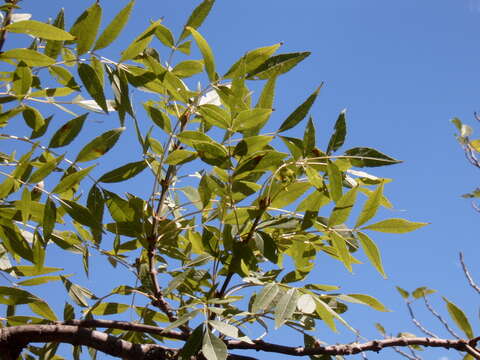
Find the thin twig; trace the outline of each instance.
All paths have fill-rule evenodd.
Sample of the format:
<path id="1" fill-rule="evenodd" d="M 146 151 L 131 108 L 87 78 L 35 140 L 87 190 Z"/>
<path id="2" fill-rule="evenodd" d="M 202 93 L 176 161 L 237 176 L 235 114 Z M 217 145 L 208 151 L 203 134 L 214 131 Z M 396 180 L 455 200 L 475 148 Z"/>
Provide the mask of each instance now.
<path id="1" fill-rule="evenodd" d="M 413 312 L 413 310 L 410 302 L 407 301 L 406 304 L 412 321 L 420 330 L 421 331 L 428 336 L 436 338 L 439 338 L 435 334 L 424 327 L 416 318 Z"/>
<path id="2" fill-rule="evenodd" d="M 447 321 L 437 312 L 435 311 L 427 299 L 427 296 L 424 296 L 423 298 L 426 306 L 429 311 L 441 322 L 449 333 L 453 336 L 458 339 L 461 339 L 449 325 Z"/>
<path id="3" fill-rule="evenodd" d="M 461 252 L 460 251 L 459 256 L 461 265 L 465 275 L 470 285 L 476 292 L 480 294 L 480 288 L 474 281 L 464 261 L 463 253 Z"/>

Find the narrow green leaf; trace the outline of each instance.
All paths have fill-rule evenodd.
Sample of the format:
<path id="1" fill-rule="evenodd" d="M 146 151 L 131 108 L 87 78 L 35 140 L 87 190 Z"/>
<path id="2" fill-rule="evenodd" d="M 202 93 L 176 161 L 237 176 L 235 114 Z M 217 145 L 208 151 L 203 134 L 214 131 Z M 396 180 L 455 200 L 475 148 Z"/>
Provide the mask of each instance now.
<path id="1" fill-rule="evenodd" d="M 57 168 L 57 167 L 64 157 L 64 155 L 61 156 L 45 163 L 37 170 L 30 176 L 29 181 L 31 183 L 37 183 L 41 181 Z"/>
<path id="2" fill-rule="evenodd" d="M 279 208 L 283 208 L 293 202 L 299 199 L 305 192 L 311 188 L 310 183 L 306 182 L 296 182 L 287 186 L 281 191 L 276 194 L 270 205 L 272 207 Z"/>
<path id="3" fill-rule="evenodd" d="M 331 239 L 333 247 L 334 247 L 340 260 L 349 271 L 352 272 L 352 260 L 348 248 L 346 239 L 344 239 L 337 231 L 333 231 L 329 233 L 329 238 Z"/>
<path id="4" fill-rule="evenodd" d="M 188 339 L 183 347 L 180 352 L 181 359 L 190 359 L 194 355 L 198 354 L 201 348 L 203 340 L 204 332 L 204 324 L 202 323 L 195 328 L 191 333 Z"/>
<path id="5" fill-rule="evenodd" d="M 273 109 L 274 97 L 275 91 L 275 87 L 277 78 L 275 75 L 274 77 L 270 77 L 264 86 L 264 87 L 261 94 L 255 107 L 258 108 Z"/>
<path id="6" fill-rule="evenodd" d="M 75 172 L 66 176 L 55 186 L 51 192 L 54 193 L 62 193 L 67 191 L 74 186 L 80 182 L 95 166 L 96 165 L 93 165 L 89 167 Z"/>
<path id="7" fill-rule="evenodd" d="M 22 61 L 29 66 L 48 66 L 54 64 L 55 60 L 49 57 L 34 50 L 21 48 L 16 48 L 18 49 L 13 49 L 5 51 L 0 54 L 0 60 L 8 61 L 13 60 Z"/>
<path id="8" fill-rule="evenodd" d="M 31 198 L 31 194 L 28 188 L 29 187 L 24 187 L 22 193 L 21 199 L 22 200 L 17 203 L 17 209 L 18 207 L 21 212 L 22 218 L 23 223 L 25 224 L 29 221 L 31 208 L 32 199 Z"/>
<path id="9" fill-rule="evenodd" d="M 345 118 L 346 110 L 342 110 L 336 121 L 334 128 L 334 132 L 329 141 L 327 149 L 327 156 L 339 149 L 344 143 L 346 135 L 346 123 Z"/>
<path id="10" fill-rule="evenodd" d="M 94 46 L 93 50 L 97 50 L 102 49 L 106 47 L 112 43 L 119 35 L 128 21 L 135 1 L 130 1 L 114 18 L 98 38 Z"/>
<path id="11" fill-rule="evenodd" d="M 97 35 L 101 20 L 102 14 L 102 10 L 101 6 L 97 3 L 96 3 L 86 10 L 79 16 L 70 30 L 70 33 L 75 36 L 77 45 L 77 54 L 81 55 L 85 53 L 90 50 L 94 42 Z"/>
<path id="12" fill-rule="evenodd" d="M 204 60 L 206 71 L 211 82 L 216 81 L 215 63 L 213 53 L 208 43 L 199 32 L 198 32 L 192 27 L 186 27 L 186 29 L 190 31 L 196 42 L 202 54 Z"/>
<path id="13" fill-rule="evenodd" d="M 116 129 L 110 130 L 95 138 L 91 142 L 84 146 L 76 158 L 75 162 L 84 162 L 94 160 L 100 157 L 109 151 L 115 144 L 118 140 L 121 134 L 126 128 L 118 128 Z"/>
<path id="14" fill-rule="evenodd" d="M 224 76 L 224 78 L 231 78 L 236 72 L 243 58 L 245 66 L 245 72 L 250 73 L 264 63 L 269 57 L 273 55 L 278 48 L 282 45 L 282 43 L 278 43 L 273 45 L 259 48 L 252 50 L 248 52 L 238 61 L 232 66 Z M 259 107 L 264 107 L 263 105 Z"/>
<path id="15" fill-rule="evenodd" d="M 329 219 L 329 225 L 330 227 L 341 224 L 346 222 L 355 203 L 358 190 L 357 186 L 346 193 L 337 201 L 335 206 Z"/>
<path id="16" fill-rule="evenodd" d="M 144 161 L 135 162 L 129 163 L 109 172 L 102 175 L 98 181 L 106 183 L 111 183 L 124 181 L 131 178 L 135 176 L 141 172 L 147 167 L 147 163 Z"/>
<path id="17" fill-rule="evenodd" d="M 428 287 L 423 286 L 416 289 L 412 292 L 412 296 L 416 299 L 418 299 L 426 296 L 430 294 L 436 293 L 436 290 L 427 288 Z"/>
<path id="18" fill-rule="evenodd" d="M 13 75 L 12 89 L 16 95 L 24 95 L 28 93 L 32 84 L 32 74 L 31 70 L 25 62 L 21 61 L 18 64 L 16 69 Z"/>
<path id="19" fill-rule="evenodd" d="M 255 108 L 241 111 L 234 119 L 232 125 L 232 130 L 241 132 L 242 131 L 249 130 L 253 128 L 260 129 L 265 123 L 269 118 L 272 111 L 271 109 L 265 109 Z"/>
<path id="20" fill-rule="evenodd" d="M 73 141 L 83 127 L 84 122 L 87 117 L 89 113 L 84 114 L 79 116 L 71 120 L 66 123 L 59 129 L 55 132 L 50 141 L 49 146 L 51 148 L 56 148 L 68 145 Z"/>
<path id="21" fill-rule="evenodd" d="M 14 227 L 0 226 L 0 237 L 3 241 L 2 244 L 7 250 L 11 255 L 18 256 L 33 263 L 33 255 L 32 250 L 28 243 L 24 237 L 20 232 L 16 226 L 12 225 Z"/>
<path id="22" fill-rule="evenodd" d="M 204 62 L 201 60 L 187 60 L 179 63 L 173 68 L 172 73 L 177 76 L 182 78 L 189 77 L 202 72 L 204 68 Z"/>
<path id="23" fill-rule="evenodd" d="M 214 4 L 215 0 L 204 0 L 194 9 L 186 23 L 178 41 L 179 43 L 183 40 L 189 35 L 189 31 L 188 27 L 195 29 L 199 28 L 202 24 L 210 12 Z"/>
<path id="24" fill-rule="evenodd" d="M 134 39 L 134 40 L 122 53 L 120 60 L 120 63 L 134 58 L 146 49 L 150 43 L 154 35 L 157 28 L 161 21 L 159 20 L 150 25 L 147 29 Z"/>
<path id="25" fill-rule="evenodd" d="M 307 123 L 307 125 L 305 129 L 303 140 L 303 144 L 304 148 L 303 150 L 304 154 L 304 157 L 308 157 L 308 156 L 314 148 L 315 147 L 316 139 L 315 127 L 313 121 L 312 117 L 310 117 Z"/>
<path id="26" fill-rule="evenodd" d="M 101 225 L 97 223 L 95 218 L 88 208 L 81 205 L 74 201 L 68 200 L 64 200 L 61 204 L 63 209 L 69 214 L 72 219 L 81 224 L 87 226 L 91 228 L 97 228 Z"/>
<path id="27" fill-rule="evenodd" d="M 198 107 L 198 111 L 208 124 L 219 127 L 223 129 L 228 129 L 230 125 L 230 115 L 223 109 L 217 106 L 210 104 L 206 104 Z"/>
<path id="28" fill-rule="evenodd" d="M 219 338 L 213 334 L 212 334 L 208 328 L 203 337 L 202 350 L 203 354 L 207 360 L 226 360 L 228 355 L 227 345 Z"/>
<path id="29" fill-rule="evenodd" d="M 298 53 L 294 53 L 282 54 L 271 57 L 266 61 L 256 68 L 247 74 L 247 79 L 267 79 L 271 77 L 280 75 L 289 71 L 299 63 L 311 54 L 310 52 L 300 52 Z"/>
<path id="30" fill-rule="evenodd" d="M 46 242 L 47 241 L 48 241 L 53 231 L 56 219 L 56 208 L 54 202 L 48 197 L 46 202 L 45 204 L 43 216 L 43 225 L 42 223 L 43 231 L 43 236 Z"/>
<path id="31" fill-rule="evenodd" d="M 35 107 L 26 106 L 23 110 L 23 117 L 26 123 L 33 131 L 37 131 L 43 127 L 45 123 L 45 120 L 43 116 L 38 109 L 34 108 Z"/>
<path id="32" fill-rule="evenodd" d="M 52 76 L 55 77 L 58 82 L 63 85 L 76 91 L 80 91 L 80 88 L 71 72 L 65 68 L 60 66 L 52 65 L 48 68 Z"/>
<path id="33" fill-rule="evenodd" d="M 7 31 L 11 32 L 28 34 L 37 37 L 48 40 L 74 40 L 75 38 L 69 33 L 55 26 L 34 20 L 25 20 L 23 21 L 15 22 L 11 24 L 6 27 Z"/>
<path id="34" fill-rule="evenodd" d="M 17 284 L 23 286 L 30 286 L 43 285 L 43 284 L 55 281 L 59 281 L 61 280 L 61 276 L 55 275 L 51 276 L 43 276 L 30 279 L 18 282 Z"/>
<path id="35" fill-rule="evenodd" d="M 403 162 L 392 158 L 374 149 L 370 148 L 359 147 L 357 148 L 353 148 L 346 151 L 344 155 L 351 156 L 350 161 L 353 166 L 358 167 L 375 167 L 395 164 Z"/>
<path id="36" fill-rule="evenodd" d="M 166 160 L 165 163 L 171 165 L 178 165 L 183 164 L 189 162 L 193 160 L 197 157 L 197 153 L 188 150 L 178 149 L 169 154 L 169 155 Z"/>
<path id="37" fill-rule="evenodd" d="M 210 320 L 208 323 L 214 328 L 223 334 L 232 338 L 238 338 L 239 336 L 239 329 L 236 327 L 230 324 L 220 321 L 214 320 Z"/>
<path id="38" fill-rule="evenodd" d="M 375 298 L 371 296 L 363 294 L 350 294 L 346 295 L 338 295 L 337 298 L 341 300 L 350 302 L 355 303 L 363 304 L 369 306 L 374 309 L 378 311 L 384 312 L 388 312 L 391 310 L 389 310 L 379 301 Z"/>
<path id="39" fill-rule="evenodd" d="M 413 222 L 399 218 L 393 218 L 377 222 L 379 223 L 372 224 L 362 228 L 363 229 L 367 229 L 375 231 L 390 233 L 405 233 L 413 231 L 422 227 L 429 223 Z"/>
<path id="40" fill-rule="evenodd" d="M 90 309 L 88 312 L 94 315 L 106 315 L 119 314 L 124 312 L 130 308 L 130 306 L 126 304 L 116 303 L 111 302 L 107 302 L 105 303 L 100 303 Z"/>
<path id="41" fill-rule="evenodd" d="M 447 298 L 443 297 L 442 298 L 445 302 L 450 316 L 454 321 L 459 328 L 464 332 L 468 339 L 473 339 L 474 337 L 473 331 L 469 321 L 465 314 L 458 306 L 451 302 Z"/>
<path id="42" fill-rule="evenodd" d="M 104 93 L 102 81 L 99 78 L 97 73 L 92 66 L 85 63 L 80 63 L 78 66 L 78 73 L 87 91 L 90 95 L 105 113 L 108 113 L 108 109 L 107 104 Z"/>
<path id="43" fill-rule="evenodd" d="M 325 323 L 333 332 L 337 332 L 337 329 L 334 320 L 334 315 L 332 314 L 336 314 L 325 302 L 317 298 L 315 298 L 316 306 L 316 311 L 320 317 Z"/>
<path id="44" fill-rule="evenodd" d="M 175 41 L 172 32 L 166 27 L 162 24 L 159 24 L 155 32 L 155 36 L 166 46 L 172 48 L 176 47 L 175 46 Z"/>
<path id="45" fill-rule="evenodd" d="M 409 292 L 402 288 L 398 286 L 396 286 L 397 291 L 399 292 L 403 299 L 408 299 L 410 295 Z"/>
<path id="46" fill-rule="evenodd" d="M 55 60 L 60 53 L 63 46 L 63 41 L 57 40 L 49 40 L 46 42 L 44 54 L 48 56 L 54 58 Z M 65 21 L 64 16 L 64 9 L 62 8 L 58 13 L 55 19 L 52 24 L 54 26 L 59 29 L 64 30 Z"/>
<path id="47" fill-rule="evenodd" d="M 277 305 L 275 309 L 275 329 L 277 329 L 293 316 L 296 308 L 298 298 L 298 294 L 296 288 L 290 288 L 279 300 Z"/>
<path id="48" fill-rule="evenodd" d="M 359 238 L 361 246 L 366 255 L 371 263 L 382 276 L 386 279 L 386 275 L 383 266 L 381 257 L 380 252 L 374 241 L 364 233 L 358 232 L 357 234 Z"/>
<path id="49" fill-rule="evenodd" d="M 193 310 L 193 311 L 182 316 L 177 320 L 168 325 L 163 331 L 165 332 L 171 330 L 180 326 L 195 318 L 197 315 L 201 313 L 201 311 L 199 310 Z"/>
<path id="50" fill-rule="evenodd" d="M 281 125 L 277 131 L 278 133 L 283 132 L 292 128 L 302 121 L 307 115 L 315 101 L 319 93 L 321 86 L 319 86 L 314 92 L 313 94 L 308 97 L 304 103 L 303 103 L 293 111 Z"/>
<path id="51" fill-rule="evenodd" d="M 28 304 L 28 305 L 32 311 L 33 312 L 40 316 L 44 318 L 52 321 L 56 321 L 57 319 L 56 315 L 47 303 L 41 300 L 37 300 L 39 301 L 32 302 Z"/>
<path id="52" fill-rule="evenodd" d="M 337 202 L 342 196 L 342 174 L 338 168 L 335 164 L 329 161 L 327 165 L 327 172 L 329 180 L 328 187 L 331 199 Z"/>
<path id="53" fill-rule="evenodd" d="M 374 217 L 381 203 L 382 198 L 383 194 L 384 183 L 382 182 L 369 197 L 366 201 L 360 214 L 355 225 L 355 229 L 359 227 Z"/>

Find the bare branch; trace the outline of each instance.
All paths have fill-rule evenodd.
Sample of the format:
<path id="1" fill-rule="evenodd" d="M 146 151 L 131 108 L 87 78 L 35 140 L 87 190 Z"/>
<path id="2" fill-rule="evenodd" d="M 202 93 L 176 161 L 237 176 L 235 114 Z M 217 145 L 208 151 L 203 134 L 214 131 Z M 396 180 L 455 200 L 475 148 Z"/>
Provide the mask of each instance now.
<path id="1" fill-rule="evenodd" d="M 470 285 L 476 292 L 480 294 L 480 288 L 474 281 L 464 261 L 463 253 L 461 252 L 459 253 L 460 261 L 461 265 L 465 275 Z"/>
<path id="2" fill-rule="evenodd" d="M 406 301 L 407 308 L 408 310 L 412 321 L 419 329 L 421 331 L 429 337 L 438 338 L 435 334 L 424 327 L 416 318 L 413 312 L 413 310 L 410 302 L 408 301 Z"/>
<path id="3" fill-rule="evenodd" d="M 427 296 L 424 296 L 423 298 L 426 306 L 429 311 L 441 322 L 449 333 L 453 336 L 458 339 L 460 339 L 460 335 L 459 337 L 455 332 L 449 325 L 447 321 L 437 312 L 433 308 L 427 299 Z"/>

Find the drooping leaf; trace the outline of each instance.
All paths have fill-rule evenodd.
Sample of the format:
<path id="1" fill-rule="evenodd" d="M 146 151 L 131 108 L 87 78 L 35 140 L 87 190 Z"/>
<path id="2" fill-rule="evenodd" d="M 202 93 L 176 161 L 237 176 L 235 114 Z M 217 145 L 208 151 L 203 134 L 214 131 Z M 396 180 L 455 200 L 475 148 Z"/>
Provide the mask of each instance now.
<path id="1" fill-rule="evenodd" d="M 374 242 L 365 234 L 359 231 L 357 234 L 359 238 L 361 247 L 367 256 L 370 262 L 383 277 L 386 278 L 386 275 L 383 266 L 381 257 L 380 252 L 378 248 Z"/>
<path id="2" fill-rule="evenodd" d="M 383 192 L 384 184 L 383 182 L 377 186 L 376 190 L 372 193 L 366 201 L 360 214 L 355 225 L 355 229 L 359 227 L 374 217 L 381 203 Z"/>
<path id="3" fill-rule="evenodd" d="M 385 220 L 364 227 L 361 229 L 367 229 L 375 231 L 390 233 L 405 233 L 413 231 L 422 227 L 429 223 L 413 222 L 399 218 L 393 218 Z"/>
<path id="4" fill-rule="evenodd" d="M 99 3 L 95 3 L 89 8 L 84 11 L 76 20 L 74 24 L 70 30 L 70 34 L 74 35 L 76 39 L 75 40 L 77 44 L 77 54 L 81 55 L 85 53 L 91 49 L 97 35 L 101 20 L 102 14 L 102 9 Z"/>
<path id="5" fill-rule="evenodd" d="M 333 226 L 341 224 L 346 222 L 355 203 L 358 190 L 358 187 L 355 187 L 343 195 L 337 202 L 330 216 L 329 221 L 329 226 Z"/>
<path id="6" fill-rule="evenodd" d="M 135 162 L 129 163 L 109 172 L 102 175 L 98 181 L 106 183 L 112 183 L 124 181 L 129 179 L 135 176 L 141 172 L 147 167 L 147 163 L 144 161 Z"/>
<path id="7" fill-rule="evenodd" d="M 205 67 L 207 73 L 209 78 L 212 82 L 216 80 L 215 63 L 213 53 L 208 43 L 200 33 L 196 31 L 193 27 L 186 27 L 186 29 L 190 31 L 196 42 L 204 59 Z M 210 0 L 205 0 L 206 2 Z"/>
<path id="8" fill-rule="evenodd" d="M 45 123 L 45 120 L 43 116 L 38 109 L 28 106 L 23 108 L 23 116 L 26 123 L 33 131 L 37 131 L 43 127 Z"/>
<path id="9" fill-rule="evenodd" d="M 97 50 L 102 49 L 106 47 L 112 43 L 119 35 L 123 29 L 127 22 L 130 16 L 134 2 L 135 1 L 130 1 L 114 18 L 98 38 L 92 50 Z"/>
<path id="10" fill-rule="evenodd" d="M 275 329 L 277 329 L 281 326 L 288 320 L 291 318 L 295 311 L 297 305 L 298 295 L 296 288 L 292 288 L 285 292 L 279 300 L 276 306 L 275 311 Z"/>
<path id="11" fill-rule="evenodd" d="M 329 161 L 327 165 L 327 172 L 329 181 L 328 184 L 328 189 L 331 197 L 336 203 L 342 196 L 342 174 L 337 166 L 333 163 Z"/>
<path id="12" fill-rule="evenodd" d="M 385 312 L 391 311 L 389 310 L 379 301 L 375 298 L 371 296 L 363 294 L 350 294 L 346 295 L 341 295 L 337 296 L 340 300 L 367 305 L 378 311 Z"/>
<path id="13" fill-rule="evenodd" d="M 352 260 L 348 248 L 346 239 L 340 235 L 338 231 L 332 231 L 329 237 L 331 240 L 333 246 L 337 253 L 339 259 L 350 272 L 352 272 Z"/>
<path id="14" fill-rule="evenodd" d="M 346 151 L 345 155 L 352 157 L 349 159 L 353 166 L 358 167 L 375 167 L 395 164 L 403 162 L 392 158 L 372 148 L 359 147 L 357 148 L 353 148 Z"/>
<path id="15" fill-rule="evenodd" d="M 200 27 L 210 12 L 214 4 L 215 0 L 204 0 L 194 9 L 186 23 L 183 31 L 180 36 L 178 41 L 180 42 L 186 38 L 189 34 L 188 27 L 191 27 L 192 29 L 196 29 Z"/>
<path id="16" fill-rule="evenodd" d="M 226 360 L 228 355 L 227 345 L 219 338 L 212 333 L 211 333 L 210 329 L 207 329 L 204 334 L 202 346 L 202 352 L 207 360 Z"/>
<path id="17" fill-rule="evenodd" d="M 336 121 L 334 128 L 334 132 L 331 137 L 327 149 L 327 156 L 339 149 L 343 144 L 345 140 L 346 134 L 346 123 L 345 118 L 346 110 L 342 110 Z"/>
<path id="18" fill-rule="evenodd" d="M 74 36 L 67 32 L 55 26 L 34 20 L 25 20 L 10 24 L 6 28 L 8 32 L 22 33 L 48 40 L 74 40 Z"/>
<path id="19" fill-rule="evenodd" d="M 102 156 L 112 148 L 118 140 L 121 134 L 126 128 L 120 128 L 114 129 L 106 132 L 92 140 L 91 142 L 84 146 L 77 156 L 75 162 L 84 162 L 94 160 Z"/>
<path id="20" fill-rule="evenodd" d="M 97 73 L 93 67 L 85 63 L 80 63 L 78 66 L 78 73 L 84 85 L 86 90 L 95 101 L 102 110 L 106 113 L 109 111 L 104 93 L 103 85 L 99 78 Z"/>
<path id="21" fill-rule="evenodd" d="M 464 312 L 455 304 L 444 297 L 441 298 L 446 302 L 446 306 L 450 316 L 454 321 L 459 328 L 464 332 L 468 339 L 472 339 L 474 336 L 472 328 L 468 319 Z"/>

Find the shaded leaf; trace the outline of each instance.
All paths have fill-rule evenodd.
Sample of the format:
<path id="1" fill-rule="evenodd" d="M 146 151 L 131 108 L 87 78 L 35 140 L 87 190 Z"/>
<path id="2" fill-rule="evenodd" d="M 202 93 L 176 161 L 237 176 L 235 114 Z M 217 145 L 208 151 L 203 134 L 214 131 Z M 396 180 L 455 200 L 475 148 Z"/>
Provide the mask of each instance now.
<path id="1" fill-rule="evenodd" d="M 211 333 L 208 328 L 204 335 L 202 346 L 202 352 L 204 356 L 205 356 L 207 360 L 226 360 L 227 358 L 228 352 L 226 344 L 220 339 L 218 337 Z"/>
<path id="2" fill-rule="evenodd" d="M 135 176 L 141 172 L 147 167 L 147 163 L 144 161 L 135 162 L 129 163 L 109 172 L 102 175 L 98 181 L 106 183 L 111 183 L 124 181 L 131 178 Z"/>
<path id="3" fill-rule="evenodd" d="M 115 129 L 106 132 L 92 140 L 91 142 L 84 146 L 80 152 L 77 156 L 75 162 L 84 162 L 94 160 L 100 157 L 109 151 L 115 144 L 118 140 L 121 134 L 125 129 L 124 127 Z"/>
<path id="4" fill-rule="evenodd" d="M 327 149 L 327 156 L 339 149 L 343 144 L 345 140 L 346 134 L 346 125 L 345 116 L 346 110 L 342 110 L 335 124 L 334 128 L 334 132 L 329 141 Z"/>
<path id="5" fill-rule="evenodd" d="M 87 117 L 89 113 L 84 114 L 79 116 L 71 120 L 66 123 L 59 129 L 55 132 L 50 141 L 49 146 L 51 148 L 56 148 L 60 147 L 65 146 L 71 143 L 79 133 L 83 126 L 84 122 Z"/>
<path id="6" fill-rule="evenodd" d="M 106 113 L 109 111 L 103 89 L 103 85 L 96 72 L 93 67 L 85 63 L 80 63 L 78 66 L 78 73 L 84 85 L 86 90 L 95 101 L 102 110 Z"/>
<path id="7" fill-rule="evenodd" d="M 403 162 L 392 158 L 374 149 L 370 148 L 360 147 L 356 147 L 358 148 L 353 148 L 346 151 L 345 155 L 353 157 L 349 159 L 352 165 L 356 167 L 375 167 L 395 164 Z"/>
<path id="8" fill-rule="evenodd" d="M 288 320 L 291 318 L 295 311 L 297 303 L 298 298 L 298 294 L 296 288 L 292 288 L 285 292 L 279 300 L 277 305 L 275 309 L 275 328 L 277 329 L 281 326 Z"/>
<path id="9" fill-rule="evenodd" d="M 322 86 L 319 86 L 314 92 L 314 93 L 307 98 L 308 99 L 293 111 L 281 125 L 277 132 L 280 133 L 292 128 L 302 121 L 306 116 L 310 110 L 316 99 Z"/>

